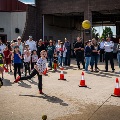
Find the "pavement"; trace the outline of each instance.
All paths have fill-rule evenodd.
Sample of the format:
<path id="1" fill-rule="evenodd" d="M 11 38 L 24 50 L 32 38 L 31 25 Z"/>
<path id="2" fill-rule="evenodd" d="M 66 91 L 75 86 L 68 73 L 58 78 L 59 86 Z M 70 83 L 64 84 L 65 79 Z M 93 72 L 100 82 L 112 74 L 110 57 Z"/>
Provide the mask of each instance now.
<path id="1" fill-rule="evenodd" d="M 120 120 L 120 98 L 118 97 L 112 97 L 111 94 L 113 93 L 115 86 L 115 80 L 117 76 L 119 78 L 120 74 L 118 73 L 119 69 L 118 64 L 115 60 L 115 68 L 116 70 L 114 74 L 113 72 L 112 74 L 110 64 L 109 67 L 109 72 L 104 72 L 104 67 L 105 69 L 104 63 L 99 63 L 98 68 L 99 66 L 100 70 L 98 73 L 92 72 L 94 73 L 85 73 L 85 77 L 86 83 L 88 87 L 87 88 L 83 88 L 78 86 L 81 79 L 81 76 L 82 70 L 78 70 L 76 65 L 76 61 L 73 59 L 71 62 L 71 67 L 65 67 L 64 73 L 66 80 L 67 81 L 59 80 L 60 69 L 56 72 L 50 71 L 48 72 L 47 76 L 43 76 L 43 90 L 44 94 L 40 95 L 38 92 L 38 88 L 37 83 L 38 83 L 37 76 L 30 80 L 24 81 L 18 82 L 20 83 L 13 84 L 14 78 L 13 73 L 5 73 L 4 76 L 4 86 L 0 88 L 0 120 L 42 120 L 42 115 L 47 115 L 47 120 Z"/>

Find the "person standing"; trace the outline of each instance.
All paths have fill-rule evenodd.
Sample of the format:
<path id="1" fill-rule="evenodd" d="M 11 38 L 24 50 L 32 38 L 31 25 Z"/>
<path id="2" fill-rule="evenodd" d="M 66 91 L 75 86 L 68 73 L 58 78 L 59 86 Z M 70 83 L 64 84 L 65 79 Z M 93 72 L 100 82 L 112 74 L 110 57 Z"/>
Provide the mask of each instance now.
<path id="1" fill-rule="evenodd" d="M 11 51 L 8 46 L 8 44 L 3 52 L 4 56 L 4 61 L 7 67 L 7 68 L 9 72 L 8 66 L 8 64 L 10 68 L 10 72 L 12 72 L 11 67 Z"/>
<path id="2" fill-rule="evenodd" d="M 20 72 L 21 65 L 21 61 L 22 57 L 21 53 L 19 49 L 19 46 L 15 46 L 14 48 L 14 52 L 12 54 L 11 60 L 12 58 L 14 65 L 14 77 L 16 80 L 16 75 L 18 71 L 19 76 L 21 76 L 21 70 Z"/>
<path id="3" fill-rule="evenodd" d="M 29 36 L 29 39 L 24 43 L 28 45 L 29 45 L 29 50 L 30 48 L 31 52 L 34 50 L 38 51 L 37 50 L 36 43 L 33 39 L 32 36 Z"/>
<path id="4" fill-rule="evenodd" d="M 42 39 L 40 39 L 37 44 L 37 54 L 39 58 L 40 56 L 40 52 L 43 50 L 45 50 L 45 47 L 42 41 Z"/>
<path id="5" fill-rule="evenodd" d="M 105 54 L 104 48 L 104 44 L 105 42 L 103 37 L 102 40 L 100 43 L 100 62 L 104 62 L 104 52 Z"/>
<path id="6" fill-rule="evenodd" d="M 13 47 L 18 46 L 19 46 L 19 51 L 20 51 L 22 56 L 23 56 L 24 44 L 23 42 L 22 44 L 22 38 L 19 36 L 18 35 L 17 41 L 11 44 L 11 47 L 15 48 Z M 23 57 L 21 60 L 21 71 L 23 74 Z"/>
<path id="7" fill-rule="evenodd" d="M 108 60 L 110 60 L 111 68 L 112 68 L 112 72 L 114 72 L 115 69 L 114 68 L 113 53 L 114 42 L 110 40 L 112 39 L 109 37 L 105 40 L 107 41 L 104 43 L 105 53 L 105 70 L 106 68 L 105 72 L 108 72 Z"/>
<path id="8" fill-rule="evenodd" d="M 120 68 L 120 40 L 119 38 L 119 42 L 117 46 L 117 60 L 118 58 L 119 70 Z M 120 71 L 119 72 L 120 74 Z"/>
<path id="9" fill-rule="evenodd" d="M 55 51 L 55 45 L 54 47 L 53 43 L 51 39 L 49 42 L 48 48 L 47 46 L 48 59 L 49 62 L 48 67 L 50 67 L 50 70 L 52 70 L 52 65 L 53 59 L 53 55 Z"/>
<path id="10" fill-rule="evenodd" d="M 58 43 L 56 44 L 56 48 L 55 48 L 57 53 L 58 59 L 58 63 L 60 66 L 61 58 L 60 60 L 59 50 L 61 46 L 61 42 L 60 44 L 61 40 L 58 40 Z"/>
<path id="11" fill-rule="evenodd" d="M 0 39 L 0 47 L 2 54 L 3 52 L 6 47 L 6 45 L 2 43 L 1 37 Z"/>
<path id="12" fill-rule="evenodd" d="M 93 67 L 95 62 L 95 72 L 99 72 L 97 69 L 99 68 L 97 66 L 99 57 L 100 49 L 99 45 L 98 45 L 96 40 L 94 39 L 92 39 L 92 43 L 91 48 L 92 52 L 91 57 L 91 72 L 93 72 Z"/>
<path id="13" fill-rule="evenodd" d="M 67 38 L 65 38 L 65 42 L 64 45 L 67 50 L 65 60 L 65 64 L 66 66 L 70 66 L 70 62 L 71 50 L 71 45 L 69 41 L 68 42 Z"/>
<path id="14" fill-rule="evenodd" d="M 60 64 L 61 68 L 63 66 L 65 66 L 65 61 L 67 49 L 65 47 L 63 42 L 61 42 L 61 46 L 59 50 L 59 54 L 60 58 L 61 62 L 60 60 Z"/>
<path id="15" fill-rule="evenodd" d="M 29 73 L 30 76 L 30 67 L 31 55 L 31 51 L 29 49 L 29 45 L 25 45 L 24 55 L 24 59 L 25 73 L 25 77 L 27 74 L 27 70 Z"/>
<path id="16" fill-rule="evenodd" d="M 78 37 L 77 38 L 77 42 L 75 43 L 74 50 L 76 54 L 76 58 L 78 67 L 79 70 L 80 68 L 80 62 L 82 62 L 83 68 L 84 70 L 85 68 L 84 55 L 84 44 L 82 42 L 82 38 Z"/>
<path id="17" fill-rule="evenodd" d="M 88 69 L 89 64 L 90 66 L 91 56 L 92 50 L 91 49 L 91 45 L 89 41 L 86 42 L 85 53 L 85 71 L 88 72 L 89 72 Z"/>

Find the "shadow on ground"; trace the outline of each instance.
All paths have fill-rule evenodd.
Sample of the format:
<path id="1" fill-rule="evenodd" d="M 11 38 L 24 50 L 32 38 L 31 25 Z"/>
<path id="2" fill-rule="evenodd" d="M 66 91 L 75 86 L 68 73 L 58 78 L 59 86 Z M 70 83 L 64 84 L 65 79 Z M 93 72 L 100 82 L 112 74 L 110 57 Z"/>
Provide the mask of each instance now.
<path id="1" fill-rule="evenodd" d="M 22 81 L 21 80 L 18 84 L 18 86 L 20 86 L 26 88 L 31 88 L 31 85 L 29 85 L 25 83 Z"/>
<path id="2" fill-rule="evenodd" d="M 28 80 L 28 82 L 32 83 L 30 84 L 38 85 L 38 83 L 31 79 L 32 80 Z"/>
<path id="3" fill-rule="evenodd" d="M 119 74 L 117 73 L 104 72 L 102 70 L 97 73 L 93 72 L 89 73 L 90 74 L 91 74 L 102 77 L 111 78 L 114 76 L 117 77 L 119 77 Z"/>
<path id="4" fill-rule="evenodd" d="M 45 94 L 42 95 L 42 96 L 28 95 L 20 95 L 18 96 L 22 96 L 35 97 L 45 99 L 49 102 L 56 103 L 58 103 L 63 106 L 68 106 L 68 104 L 66 103 L 61 99 L 57 97 L 53 96 L 49 96 Z"/>
<path id="5" fill-rule="evenodd" d="M 5 79 L 3 81 L 3 86 L 12 86 L 12 82 L 9 81 L 11 80 Z"/>

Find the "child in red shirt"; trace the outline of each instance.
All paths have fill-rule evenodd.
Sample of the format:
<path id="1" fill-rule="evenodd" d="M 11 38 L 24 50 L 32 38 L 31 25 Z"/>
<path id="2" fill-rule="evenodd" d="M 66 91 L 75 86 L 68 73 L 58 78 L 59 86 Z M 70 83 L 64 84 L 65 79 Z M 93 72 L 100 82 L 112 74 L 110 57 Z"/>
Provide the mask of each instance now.
<path id="1" fill-rule="evenodd" d="M 10 68 L 10 72 L 12 72 L 11 67 L 11 52 L 9 48 L 8 47 L 7 45 L 4 51 L 3 50 L 5 64 L 6 64 L 8 70 L 8 64 Z"/>

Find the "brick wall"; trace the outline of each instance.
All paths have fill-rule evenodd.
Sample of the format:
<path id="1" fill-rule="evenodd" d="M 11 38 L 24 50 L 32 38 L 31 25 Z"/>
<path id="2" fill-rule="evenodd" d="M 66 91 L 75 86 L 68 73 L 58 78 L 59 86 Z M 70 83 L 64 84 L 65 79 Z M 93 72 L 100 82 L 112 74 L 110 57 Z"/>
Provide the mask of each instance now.
<path id="1" fill-rule="evenodd" d="M 28 40 L 28 38 L 30 35 L 33 36 L 33 39 L 36 40 L 36 8 L 33 6 L 28 5 L 27 10 L 26 17 L 26 21 L 24 30 L 22 36 L 23 41 Z"/>
<path id="2" fill-rule="evenodd" d="M 24 40 L 28 39 L 28 36 L 31 35 L 33 36 L 35 40 L 37 40 L 43 37 L 42 32 L 43 27 L 42 14 L 45 14 L 66 13 L 84 12 L 84 18 L 87 19 L 89 19 L 92 23 L 92 15 L 93 14 L 88 14 L 91 15 L 87 18 L 88 12 L 91 13 L 91 11 L 109 10 L 116 9 L 120 9 L 120 0 L 35 0 L 36 6 L 36 8 L 31 6 L 28 6 L 27 14 L 27 18 L 24 32 L 23 33 L 23 38 Z M 87 38 L 86 34 L 87 40 L 90 36 L 90 34 Z M 89 7 L 88 5 L 89 3 Z"/>

